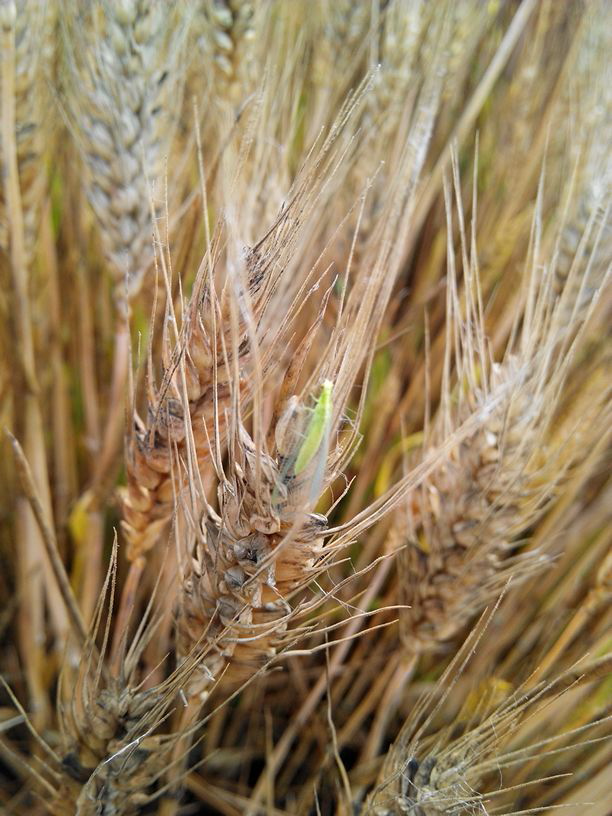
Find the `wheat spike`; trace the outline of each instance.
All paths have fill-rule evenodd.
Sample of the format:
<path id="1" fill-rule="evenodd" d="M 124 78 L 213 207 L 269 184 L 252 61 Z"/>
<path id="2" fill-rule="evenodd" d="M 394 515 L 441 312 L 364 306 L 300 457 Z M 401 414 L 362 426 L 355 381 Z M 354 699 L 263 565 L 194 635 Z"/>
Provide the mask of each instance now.
<path id="1" fill-rule="evenodd" d="M 226 420 L 226 409 L 232 397 L 231 384 L 232 367 L 237 364 L 241 369 L 247 364 L 251 343 L 244 318 L 235 328 L 230 313 L 231 294 L 228 288 L 219 298 L 208 286 L 208 271 L 203 264 L 199 283 L 191 299 L 182 336 L 172 351 L 172 340 L 167 336 L 164 379 L 157 390 L 150 390 L 147 416 L 145 422 L 135 415 L 133 432 L 130 437 L 128 452 L 128 485 L 123 494 L 124 531 L 128 544 L 128 558 L 133 561 L 139 558 L 157 542 L 172 515 L 175 500 L 172 474 L 173 445 L 181 452 L 187 444 L 188 425 L 192 430 L 198 467 L 204 467 L 211 455 L 210 443 L 218 430 L 222 442 Z M 269 261 L 260 259 L 259 250 L 253 249 L 246 258 L 247 287 L 256 322 L 258 321 L 274 286 L 273 252 Z M 178 478 L 179 491 L 183 476 Z"/>
<path id="2" fill-rule="evenodd" d="M 557 293 L 562 291 L 574 265 L 579 268 L 573 273 L 574 283 L 568 307 L 580 296 L 586 303 L 601 284 L 612 261 L 612 216 L 610 212 L 610 201 L 612 197 L 612 164 L 606 147 L 612 139 L 612 91 L 605 74 L 606 59 L 612 45 L 609 27 L 601 22 L 610 11 L 595 4 L 586 25 L 585 42 L 578 55 L 575 69 L 572 73 L 567 103 L 560 112 L 570 120 L 576 133 L 570 148 L 570 155 L 577 166 L 575 175 L 570 174 L 568 185 L 571 196 L 568 220 L 560 236 L 558 261 L 555 269 Z M 589 279 L 586 288 L 581 288 L 587 270 Z"/>
<path id="3" fill-rule="evenodd" d="M 58 715 L 61 737 L 59 743 L 51 747 L 38 738 L 43 750 L 40 780 L 45 787 L 50 783 L 53 789 L 47 801 L 48 812 L 58 816 L 77 813 L 92 816 L 102 813 L 112 816 L 135 816 L 156 797 L 156 791 L 179 737 L 162 726 L 194 666 L 186 665 L 182 671 L 172 673 L 159 688 L 144 689 L 136 682 L 144 646 L 155 633 L 155 625 L 146 616 L 126 653 L 118 676 L 110 675 L 105 661 L 110 619 L 104 621 L 101 651 L 96 645 L 106 603 L 116 580 L 117 550 L 115 545 L 89 637 L 85 643 L 75 672 L 68 662 L 64 666 L 58 694 Z"/>
<path id="4" fill-rule="evenodd" d="M 206 77 L 206 81 L 211 83 L 211 97 L 217 105 L 234 105 L 242 101 L 245 94 L 245 83 L 253 83 L 253 71 L 254 47 L 257 36 L 257 21 L 259 2 L 235 0 L 214 0 L 210 2 L 199 2 L 195 10 L 193 28 L 194 37 L 200 58 L 194 62 L 194 70 L 198 76 L 212 67 L 212 76 Z"/>
<path id="5" fill-rule="evenodd" d="M 358 239 L 355 248 L 355 261 L 360 264 L 362 250 L 386 200 L 386 192 L 402 150 L 412 149 L 417 172 L 407 182 L 414 185 L 423 167 L 430 163 L 429 150 L 432 141 L 447 137 L 445 121 L 441 129 L 439 122 L 445 109 L 444 103 L 460 72 L 468 69 L 472 52 L 487 21 L 486 15 L 476 15 L 470 2 L 460 4 L 444 3 L 441 9 L 411 0 L 394 0 L 388 3 L 374 4 L 369 25 L 369 71 L 370 83 L 359 125 L 360 137 L 358 156 L 344 190 L 350 196 L 357 197 L 364 189 L 368 190 L 366 205 L 360 218 Z M 472 21 L 468 32 L 465 17 Z"/>
<path id="6" fill-rule="evenodd" d="M 321 26 L 320 34 L 321 40 L 317 53 L 317 63 L 314 68 L 316 79 L 321 86 L 331 91 L 335 84 L 333 70 L 341 65 L 352 76 L 346 76 L 345 81 L 349 81 L 354 76 L 359 64 L 368 53 L 362 49 L 367 42 L 368 30 L 380 12 L 378 1 L 371 4 L 356 4 L 346 0 L 335 2 L 328 0 L 320 0 L 319 7 Z"/>
<path id="7" fill-rule="evenodd" d="M 178 654 L 186 657 L 205 632 L 207 642 L 203 645 L 205 681 L 216 679 L 230 687 L 249 678 L 268 660 L 275 655 L 282 643 L 291 611 L 288 601 L 297 589 L 306 585 L 315 576 L 315 567 L 323 552 L 323 538 L 327 524 L 326 517 L 310 511 L 324 485 L 331 416 L 324 420 L 323 436 L 311 437 L 312 458 L 299 455 L 308 444 L 306 412 L 295 397 L 279 419 L 276 431 L 275 457 L 259 453 L 245 429 L 239 429 L 239 438 L 233 447 L 235 463 L 229 476 L 219 487 L 220 515 L 212 512 L 202 522 L 202 534 L 183 585 L 178 621 Z M 310 423 L 316 421 L 316 408 Z"/>
<path id="8" fill-rule="evenodd" d="M 68 71 L 67 103 L 72 128 L 83 158 L 86 193 L 97 220 L 102 242 L 119 295 L 135 293 L 153 259 L 151 212 L 151 186 L 162 182 L 167 158 L 180 106 L 183 73 L 180 60 L 185 32 L 172 13 L 171 5 L 160 1 L 124 0 L 115 4 L 97 0 L 84 6 L 65 4 L 63 11 L 67 37 Z M 161 212 L 162 190 L 159 185 L 153 198 L 155 217 Z"/>
<path id="9" fill-rule="evenodd" d="M 601 676 L 611 661 L 608 655 L 586 667 L 584 674 L 574 671 L 567 672 L 527 692 L 523 686 L 512 694 L 510 684 L 493 680 L 480 689 L 477 704 L 467 698 L 453 726 L 427 734 L 426 705 L 433 709 L 433 700 L 420 700 L 416 707 L 425 723 L 415 716 L 407 720 L 397 741 L 387 754 L 377 785 L 361 812 L 373 816 L 438 816 L 452 814 L 465 816 L 489 813 L 489 809 L 512 803 L 518 789 L 528 786 L 529 781 L 513 785 L 513 774 L 522 766 L 535 765 L 537 761 L 562 752 L 592 737 L 594 742 L 600 741 L 601 726 L 605 729 L 609 719 L 605 711 L 582 727 L 567 730 L 563 737 L 567 747 L 559 749 L 559 736 L 530 735 L 520 748 L 513 741 L 530 719 L 543 713 L 550 698 L 561 691 L 561 697 L 572 684 L 583 683 Z M 543 775 L 551 782 L 555 779 L 554 766 Z M 494 701 L 501 691 L 502 702 Z"/>
<path id="10" fill-rule="evenodd" d="M 153 786 L 166 766 L 172 742 L 171 738 L 151 735 L 162 719 L 163 708 L 161 696 L 152 691 L 140 694 L 125 686 L 123 679 L 100 690 L 77 687 L 77 692 L 83 695 L 81 703 L 75 700 L 69 723 L 63 723 L 68 735 L 61 760 L 66 777 L 71 778 L 51 808 L 53 813 L 62 814 L 74 813 L 95 814 L 102 812 L 119 816 L 130 816 L 141 812 L 141 808 L 149 801 Z"/>
<path id="11" fill-rule="evenodd" d="M 253 435 L 248 435 L 238 418 L 245 409 L 234 410 L 228 449 L 232 462 L 225 476 L 222 461 L 214 463 L 219 479 L 219 514 L 201 501 L 205 514 L 195 533 L 194 559 L 187 564 L 178 621 L 181 653 L 187 654 L 204 639 L 204 664 L 207 669 L 204 688 L 214 679 L 248 675 L 277 651 L 292 611 L 286 602 L 323 565 L 322 548 L 327 523 L 325 517 L 313 513 L 317 500 L 350 459 L 358 439 L 357 429 L 362 403 L 358 404 L 357 415 L 340 438 L 338 434 L 361 369 L 370 354 L 364 338 L 376 335 L 402 257 L 389 239 L 406 226 L 407 213 L 396 204 L 405 197 L 404 174 L 398 174 L 397 182 L 364 255 L 367 261 L 356 275 L 333 324 L 326 328 L 324 319 L 331 288 L 309 333 L 302 341 L 287 368 L 283 384 L 273 404 L 266 445 L 262 437 L 262 420 L 255 422 Z M 256 349 L 264 373 L 267 359 L 273 359 L 282 343 L 282 335 L 276 334 L 273 344 Z M 234 366 L 232 392 L 237 400 L 240 393 L 238 368 Z M 415 172 L 412 153 L 408 153 L 402 171 L 407 175 Z M 325 340 L 320 358 L 314 357 L 319 335 Z M 314 203 L 311 179 L 306 185 L 309 207 Z M 309 412 L 309 393 L 317 400 Z M 233 349 L 239 348 L 239 336 L 232 338 Z M 307 383 L 300 388 L 298 380 L 305 377 L 308 371 Z M 285 257 L 293 258 L 293 246 Z"/>
<path id="12" fill-rule="evenodd" d="M 180 494 L 186 473 L 176 471 L 174 488 L 172 479 L 174 446 L 184 463 L 192 458 L 193 474 L 208 466 L 212 454 L 223 446 L 227 419 L 236 400 L 246 404 L 255 385 L 247 375 L 251 365 L 259 365 L 263 376 L 277 363 L 282 334 L 290 323 L 294 312 L 301 304 L 298 294 L 302 282 L 292 272 L 311 248 L 308 244 L 319 225 L 308 218 L 325 194 L 326 173 L 336 163 L 343 146 L 339 137 L 346 128 L 346 111 L 302 168 L 280 208 L 267 232 L 247 214 L 244 218 L 246 234 L 234 235 L 237 203 L 252 202 L 253 190 L 241 194 L 240 186 L 226 191 L 225 203 L 226 218 L 221 220 L 198 272 L 192 295 L 184 310 L 184 322 L 177 337 L 174 316 L 168 312 L 163 347 L 163 377 L 158 389 L 149 383 L 147 414 L 142 420 L 136 412 L 127 455 L 128 485 L 123 494 L 124 530 L 128 543 L 128 559 L 136 561 L 158 541 L 174 511 L 176 487 Z M 284 311 L 280 327 L 277 317 L 279 307 Z M 264 237 L 254 238 L 255 230 Z"/>
<path id="13" fill-rule="evenodd" d="M 20 191 L 22 204 L 24 225 L 24 249 L 27 263 L 31 262 L 36 243 L 36 236 L 41 205 L 46 189 L 46 177 L 44 171 L 44 156 L 49 132 L 50 108 L 48 95 L 45 90 L 50 80 L 53 58 L 52 35 L 54 23 L 54 4 L 45 0 L 25 0 L 14 5 L 15 16 L 15 130 Z M 0 249 L 8 254 L 8 219 L 5 211 L 4 190 L 3 186 L 0 195 Z M 0 142 L 0 160 L 2 155 Z"/>
<path id="14" fill-rule="evenodd" d="M 608 707 L 602 706 L 582 724 L 566 728 L 560 740 L 557 704 L 568 710 L 566 697 L 604 679 L 612 661 L 609 651 L 596 659 L 586 656 L 569 668 L 537 683 L 531 677 L 516 686 L 498 677 L 488 676 L 468 694 L 460 694 L 460 707 L 444 726 L 444 712 L 453 692 L 479 651 L 486 649 L 487 631 L 498 612 L 499 601 L 492 610 L 483 614 L 436 682 L 415 700 L 395 742 L 386 754 L 376 783 L 361 811 L 364 816 L 430 816 L 490 813 L 489 808 L 508 807 L 527 781 L 521 778 L 521 767 L 534 767 L 537 762 L 567 750 L 558 746 L 561 740 L 569 747 L 599 741 L 610 719 Z M 550 767 L 543 772 L 554 779 Z M 547 732 L 553 722 L 553 736 Z"/>
<path id="15" fill-rule="evenodd" d="M 442 440 L 466 414 L 481 413 L 482 427 L 469 439 L 455 447 L 448 460 L 415 498 L 406 532 L 410 544 L 403 558 L 406 603 L 412 608 L 403 615 L 405 644 L 416 652 L 439 648 L 462 629 L 472 616 L 498 595 L 511 575 L 516 581 L 547 564 L 542 552 L 522 550 L 520 536 L 541 516 L 558 488 L 605 431 L 607 419 L 605 393 L 598 393 L 589 406 L 590 422 L 581 432 L 557 433 L 553 423 L 561 407 L 559 394 L 569 374 L 576 341 L 592 308 L 573 309 L 573 323 L 566 324 L 567 291 L 550 311 L 545 307 L 554 275 L 554 265 L 532 270 L 521 334 L 511 343 L 501 364 L 491 362 L 482 328 L 476 328 L 480 306 L 473 259 L 469 262 L 464 240 L 464 266 L 469 269 L 465 295 L 468 310 L 474 310 L 464 327 L 456 326 L 454 342 L 460 351 L 456 358 L 457 386 L 444 393 L 436 434 Z M 451 283 L 449 306 L 456 315 L 457 294 Z M 453 280 L 453 260 L 448 262 Z"/>

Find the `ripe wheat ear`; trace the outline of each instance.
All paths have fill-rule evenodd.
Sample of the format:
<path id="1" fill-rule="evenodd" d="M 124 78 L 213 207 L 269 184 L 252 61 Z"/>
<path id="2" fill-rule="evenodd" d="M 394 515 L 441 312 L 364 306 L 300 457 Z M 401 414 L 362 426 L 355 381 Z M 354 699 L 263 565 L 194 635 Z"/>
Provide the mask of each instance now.
<path id="1" fill-rule="evenodd" d="M 527 682 L 513 690 L 512 685 L 490 678 L 468 696 L 450 726 L 440 728 L 435 723 L 455 684 L 460 678 L 491 621 L 490 613 L 483 616 L 433 688 L 418 700 L 411 715 L 405 722 L 395 743 L 386 754 L 377 783 L 361 811 L 365 816 L 390 816 L 408 813 L 435 816 L 442 814 L 474 814 L 489 812 L 489 807 L 509 807 L 522 788 L 528 789 L 530 782 L 520 780 L 520 768 L 540 762 L 545 766 L 547 758 L 606 740 L 605 732 L 611 717 L 605 708 L 584 725 L 567 729 L 561 741 L 558 734 L 549 737 L 546 730 L 530 733 L 530 721 L 546 720 L 547 709 L 570 696 L 583 685 L 601 683 L 611 665 L 612 656 L 607 654 L 597 659 L 587 658 L 549 680 L 533 685 Z M 566 774 L 556 774 L 553 768 L 542 772 L 551 784 Z"/>
<path id="2" fill-rule="evenodd" d="M 168 170 L 165 165 L 178 119 L 184 74 L 183 49 L 187 30 L 168 4 L 154 0 L 150 3 L 133 0 L 119 4 L 108 4 L 97 0 L 83 8 L 70 2 L 64 3 L 62 20 L 66 45 L 66 105 L 71 129 L 83 159 L 83 182 L 88 200 L 95 214 L 102 243 L 116 287 L 118 298 L 133 297 L 141 285 L 145 273 L 153 263 L 151 219 L 160 217 L 162 196 L 159 188 Z M 152 215 L 150 188 L 154 183 L 158 188 Z"/>
<path id="3" fill-rule="evenodd" d="M 547 261 L 536 226 L 531 258 L 527 262 L 523 316 L 500 364 L 493 362 L 485 333 L 473 234 L 469 252 L 459 203 L 466 318 L 462 318 L 453 252 L 450 190 L 446 192 L 449 225 L 447 346 L 441 407 L 429 439 L 444 439 L 466 415 L 480 412 L 482 420 L 479 430 L 452 450 L 446 463 L 417 494 L 403 529 L 409 544 L 402 558 L 404 597 L 411 610 L 403 614 L 403 638 L 408 650 L 419 652 L 443 647 L 480 609 L 497 596 L 509 578 L 520 580 L 548 564 L 545 553 L 522 548 L 521 537 L 546 510 L 556 493 L 593 446 L 603 450 L 609 412 L 601 392 L 589 408 L 589 426 L 570 434 L 559 433 L 556 427 L 561 409 L 561 394 L 589 320 L 594 311 L 602 289 L 595 288 L 590 299 L 572 309 L 569 325 L 566 320 L 570 296 L 567 290 L 551 303 L 556 255 Z M 581 270 L 580 292 L 588 290 L 590 266 L 574 268 L 566 286 L 573 287 Z M 451 387 L 451 359 L 456 384 Z M 495 401 L 495 408 L 488 409 L 488 400 Z"/>

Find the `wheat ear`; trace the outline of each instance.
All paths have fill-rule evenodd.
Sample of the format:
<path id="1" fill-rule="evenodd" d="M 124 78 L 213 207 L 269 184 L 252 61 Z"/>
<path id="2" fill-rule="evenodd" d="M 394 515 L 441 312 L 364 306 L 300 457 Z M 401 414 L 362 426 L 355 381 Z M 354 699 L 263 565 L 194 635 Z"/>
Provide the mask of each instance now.
<path id="1" fill-rule="evenodd" d="M 170 3 L 133 0 L 111 3 L 99 0 L 85 5 L 65 3 L 62 18 L 66 44 L 66 105 L 72 130 L 84 161 L 83 186 L 96 218 L 100 238 L 115 288 L 117 306 L 113 370 L 108 414 L 88 493 L 81 499 L 92 521 L 91 530 L 103 528 L 99 510 L 109 470 L 113 469 L 121 439 L 125 411 L 123 406 L 129 361 L 129 335 L 126 303 L 135 297 L 153 260 L 153 224 L 161 214 L 161 185 L 180 108 L 183 77 L 182 55 L 186 26 L 174 14 Z M 90 616 L 97 594 L 102 545 L 100 536 L 92 537 L 83 585 L 83 606 L 86 618 Z M 167 185 L 171 196 L 173 184 Z"/>
<path id="2" fill-rule="evenodd" d="M 559 257 L 555 268 L 557 293 L 562 290 L 571 273 L 574 279 L 572 295 L 567 308 L 580 296 L 586 303 L 578 304 L 583 308 L 593 294 L 602 284 L 612 257 L 612 216 L 610 210 L 612 195 L 612 164 L 606 148 L 612 138 L 612 91 L 605 77 L 605 66 L 612 43 L 609 26 L 601 24 L 601 15 L 607 12 L 595 4 L 586 25 L 585 42 L 579 53 L 570 83 L 571 100 L 563 110 L 577 134 L 572 140 L 570 152 L 575 161 L 576 169 L 569 182 L 569 214 L 559 240 Z M 588 284 L 582 292 L 581 286 L 588 268 Z M 577 272 L 572 272 L 573 266 L 578 266 Z"/>
<path id="3" fill-rule="evenodd" d="M 46 177 L 43 171 L 45 147 L 49 133 L 49 109 L 45 88 L 50 79 L 53 50 L 50 45 L 55 11 L 53 4 L 44 0 L 26 0 L 15 5 L 15 75 L 14 88 L 16 152 L 24 225 L 24 249 L 26 265 L 30 265 L 36 245 L 36 235 L 42 202 L 46 187 Z M 9 241 L 9 218 L 4 190 L 0 194 L 0 248 L 8 253 Z M 3 147 L 0 141 L 0 156 Z"/>
<path id="4" fill-rule="evenodd" d="M 433 717 L 442 707 L 456 679 L 451 672 L 463 670 L 457 659 L 465 656 L 461 650 L 433 691 L 425 694 L 415 705 L 413 714 L 405 723 L 396 742 L 386 755 L 377 785 L 360 812 L 365 816 L 399 816 L 406 813 L 433 816 L 444 814 L 476 814 L 489 812 L 489 807 L 512 806 L 518 791 L 527 787 L 529 781 L 514 779 L 518 768 L 532 768 L 537 762 L 559 754 L 573 747 L 600 741 L 610 719 L 605 710 L 582 726 L 568 729 L 563 736 L 564 747 L 559 747 L 559 735 L 545 736 L 540 729 L 525 740 L 518 739 L 521 732 L 535 718 L 541 718 L 552 701 L 568 705 L 563 698 L 569 690 L 601 679 L 610 667 L 611 655 L 586 662 L 528 690 L 524 684 L 514 691 L 509 683 L 492 679 L 467 698 L 453 725 L 439 730 L 432 728 Z M 543 772 L 551 782 L 557 778 L 554 769 Z"/>
<path id="5" fill-rule="evenodd" d="M 292 609 L 288 603 L 293 594 L 314 578 L 316 565 L 322 554 L 323 537 L 327 524 L 325 517 L 310 510 L 323 486 L 326 474 L 327 449 L 332 431 L 332 384 L 324 382 L 311 417 L 295 397 L 280 418 L 276 428 L 275 456 L 259 453 L 245 429 L 240 427 L 232 448 L 235 464 L 219 489 L 220 513 L 210 512 L 202 523 L 201 536 L 183 583 L 178 615 L 178 655 L 184 657 L 190 655 L 195 644 L 203 650 L 203 677 L 193 690 L 202 693 L 213 682 L 231 688 L 248 679 L 276 654 L 282 644 Z"/>
<path id="6" fill-rule="evenodd" d="M 63 19 L 67 44 L 67 103 L 71 127 L 83 156 L 85 191 L 97 220 L 102 242 L 120 298 L 136 293 L 153 259 L 151 212 L 151 184 L 161 183 L 180 106 L 182 79 L 181 54 L 185 32 L 173 15 L 171 5 L 159 1 L 123 0 L 119 4 L 97 0 L 83 8 L 65 3 Z M 162 196 L 158 187 L 154 208 L 154 217 L 160 216 Z"/>
<path id="7" fill-rule="evenodd" d="M 212 76 L 205 79 L 211 83 L 210 93 L 211 98 L 218 107 L 241 102 L 244 95 L 244 82 L 252 82 L 253 54 L 257 31 L 257 14 L 259 3 L 248 0 L 244 2 L 237 0 L 216 0 L 212 2 L 201 1 L 196 4 L 193 25 L 193 34 L 200 59 L 194 59 L 193 69 L 196 74 L 200 75 L 208 69 L 212 69 Z"/>
<path id="8" fill-rule="evenodd" d="M 127 451 L 127 486 L 121 493 L 123 512 L 122 526 L 131 567 L 120 605 L 118 632 L 125 628 L 128 601 L 139 583 L 147 552 L 168 532 L 170 522 L 185 488 L 194 496 L 213 457 L 224 445 L 228 417 L 235 399 L 246 398 L 250 385 L 245 376 L 234 377 L 234 370 L 244 370 L 259 339 L 257 333 L 266 329 L 262 317 L 278 282 L 283 265 L 291 255 L 297 236 L 294 212 L 285 211 L 257 244 L 249 248 L 238 244 L 237 257 L 219 249 L 225 239 L 223 227 L 213 236 L 199 270 L 191 297 L 184 309 L 184 322 L 179 332 L 170 306 L 164 326 L 162 382 L 155 388 L 151 366 L 147 399 L 147 414 L 143 420 L 135 410 Z M 302 189 L 294 199 L 297 212 L 304 206 Z M 234 270 L 235 279 L 224 277 L 227 269 Z M 201 504 L 190 511 L 197 518 L 202 508 Z M 242 303 L 248 303 L 250 311 L 245 312 Z"/>
<path id="9" fill-rule="evenodd" d="M 346 109 L 326 137 L 318 144 L 296 178 L 272 224 L 265 230 L 251 223 L 249 213 L 247 236 L 235 235 L 236 200 L 251 202 L 252 191 L 242 194 L 239 187 L 228 190 L 224 207 L 229 216 L 220 220 L 200 266 L 189 302 L 183 308 L 183 324 L 179 330 L 171 306 L 167 310 L 162 348 L 162 379 L 156 388 L 152 369 L 149 376 L 146 413 L 142 417 L 135 411 L 127 452 L 128 485 L 123 494 L 124 517 L 123 526 L 128 545 L 128 560 L 140 560 L 168 527 L 175 501 L 172 472 L 175 449 L 184 464 L 182 473 L 176 474 L 179 494 L 187 476 L 183 469 L 189 461 L 198 473 L 221 448 L 234 399 L 246 400 L 255 387 L 245 375 L 256 354 L 261 376 L 272 366 L 271 349 L 288 326 L 300 301 L 295 299 L 302 282 L 290 274 L 299 259 L 298 248 L 311 237 L 315 228 L 308 218 L 320 201 L 330 169 L 336 170 L 342 148 L 339 137 L 346 128 L 348 113 Z M 277 308 L 285 309 L 281 323 L 272 314 L 272 297 L 278 298 Z M 257 228 L 260 236 L 255 239 L 251 233 Z"/>
<path id="10" fill-rule="evenodd" d="M 51 747 L 29 726 L 42 750 L 39 762 L 31 764 L 29 770 L 48 795 L 46 801 L 48 811 L 56 816 L 78 813 L 90 816 L 103 812 L 111 816 L 136 816 L 163 795 L 163 776 L 171 761 L 171 755 L 182 735 L 172 733 L 167 723 L 172 710 L 181 699 L 181 692 L 195 666 L 188 663 L 172 673 L 157 687 L 144 689 L 138 679 L 143 649 L 155 634 L 156 622 L 151 619 L 151 608 L 147 610 L 129 647 L 125 652 L 119 674 L 115 677 L 109 673 L 105 660 L 109 641 L 114 591 L 116 580 L 118 547 L 115 543 L 105 581 L 76 670 L 67 661 L 60 677 L 58 692 L 58 714 L 61 738 Z"/>
<path id="11" fill-rule="evenodd" d="M 241 383 L 243 371 L 236 366 L 240 335 L 234 330 L 228 350 L 230 381 L 228 465 L 224 465 L 215 438 L 209 444 L 219 482 L 219 511 L 214 510 L 204 496 L 190 506 L 194 543 L 182 568 L 177 620 L 179 653 L 201 662 L 202 671 L 195 675 L 189 689 L 193 700 L 185 719 L 189 723 L 197 714 L 199 698 L 217 686 L 226 690 L 252 677 L 301 633 L 287 629 L 290 622 L 323 599 L 304 604 L 293 600 L 338 552 L 336 546 L 325 550 L 326 518 L 313 512 L 320 495 L 341 471 L 354 451 L 363 398 L 359 400 L 356 415 L 341 435 L 337 435 L 363 366 L 368 372 L 370 348 L 365 338 L 376 335 L 402 258 L 390 238 L 406 226 L 408 216 L 398 202 L 406 197 L 403 175 L 398 174 L 397 183 L 370 250 L 369 262 L 355 278 L 329 327 L 324 320 L 332 289 L 330 284 L 321 302 L 318 317 L 302 341 L 286 371 L 284 382 L 271 407 L 272 418 L 265 435 L 261 403 L 256 401 L 259 380 L 271 360 L 277 360 L 293 310 L 303 306 L 304 286 L 282 325 L 273 327 L 271 345 L 253 346 L 253 386 L 253 433 L 247 433 L 242 417 L 246 412 Z M 278 225 L 289 219 L 282 243 L 287 268 L 304 260 L 294 254 L 296 228 L 304 223 L 304 207 L 310 209 L 317 199 L 315 179 L 306 175 L 304 206 L 292 197 L 292 206 L 282 209 Z M 319 332 L 325 340 L 318 360 L 315 354 Z M 402 169 L 407 173 L 414 171 L 411 154 Z M 243 298 L 240 312 L 249 313 L 249 301 Z"/>
<path id="12" fill-rule="evenodd" d="M 405 599 L 410 608 L 403 616 L 405 643 L 409 649 L 419 651 L 439 648 L 499 593 L 510 576 L 516 581 L 547 562 L 542 553 L 521 549 L 521 536 L 544 511 L 559 486 L 606 429 L 605 393 L 591 404 L 591 424 L 580 435 L 567 436 L 554 433 L 555 417 L 561 407 L 560 394 L 586 322 L 594 308 L 593 301 L 585 308 L 574 307 L 569 325 L 565 319 L 569 289 L 550 311 L 547 305 L 555 269 L 551 263 L 543 276 L 534 264 L 543 262 L 536 236 L 520 331 L 511 342 L 501 363 L 492 363 L 478 314 L 482 314 L 474 256 L 468 259 L 467 245 L 463 239 L 463 263 L 468 272 L 464 297 L 471 317 L 462 325 L 457 320 L 458 297 L 454 282 L 454 259 L 449 251 L 450 282 L 448 303 L 454 335 L 455 357 L 457 384 L 451 393 L 448 379 L 450 356 L 446 359 L 445 386 L 436 433 L 442 438 L 457 425 L 462 412 L 481 412 L 482 425 L 472 438 L 454 448 L 446 464 L 417 496 L 407 523 L 408 548 L 403 558 Z M 450 219 L 450 195 L 447 187 L 447 210 Z M 491 398 L 497 403 L 494 410 L 487 406 Z M 589 283 L 583 278 L 582 289 Z"/>

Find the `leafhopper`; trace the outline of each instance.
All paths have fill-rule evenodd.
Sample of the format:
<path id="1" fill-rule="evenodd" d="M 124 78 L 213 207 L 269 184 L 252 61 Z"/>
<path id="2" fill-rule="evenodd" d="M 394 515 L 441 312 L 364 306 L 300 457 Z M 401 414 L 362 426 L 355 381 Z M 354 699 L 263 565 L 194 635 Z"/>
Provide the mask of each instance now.
<path id="1" fill-rule="evenodd" d="M 307 427 L 304 440 L 298 452 L 293 469 L 296 476 L 307 468 L 319 450 L 324 439 L 328 436 L 331 424 L 333 403 L 332 398 L 333 383 L 327 379 L 322 386 L 321 392 L 317 400 Z"/>
<path id="2" fill-rule="evenodd" d="M 292 397 L 277 424 L 275 436 L 279 459 L 280 483 L 273 496 L 275 503 L 284 508 L 282 512 L 291 514 L 294 507 L 302 507 L 317 501 L 325 477 L 333 410 L 332 394 L 333 384 L 329 381 L 325 381 L 313 408 L 307 408 L 301 404 L 297 396 Z"/>

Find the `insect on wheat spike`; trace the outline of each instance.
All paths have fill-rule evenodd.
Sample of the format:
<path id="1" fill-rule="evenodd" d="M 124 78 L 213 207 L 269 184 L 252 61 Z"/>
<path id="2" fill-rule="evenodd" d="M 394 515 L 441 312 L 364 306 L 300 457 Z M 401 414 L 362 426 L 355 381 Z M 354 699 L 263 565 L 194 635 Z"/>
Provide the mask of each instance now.
<path id="1" fill-rule="evenodd" d="M 307 429 L 304 441 L 298 452 L 294 467 L 294 472 L 297 476 L 310 464 L 328 433 L 331 422 L 332 412 L 332 397 L 333 383 L 327 380 L 323 383 L 321 392 L 314 407 L 313 414 Z"/>

